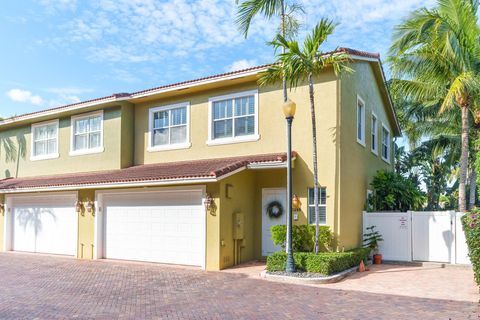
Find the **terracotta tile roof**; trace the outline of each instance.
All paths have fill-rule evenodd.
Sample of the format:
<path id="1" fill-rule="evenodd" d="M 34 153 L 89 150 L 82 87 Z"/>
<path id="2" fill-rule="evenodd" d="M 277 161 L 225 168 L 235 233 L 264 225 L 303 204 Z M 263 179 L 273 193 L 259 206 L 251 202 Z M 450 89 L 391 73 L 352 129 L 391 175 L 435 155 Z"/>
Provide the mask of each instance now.
<path id="1" fill-rule="evenodd" d="M 84 105 L 89 107 L 92 103 L 113 102 L 119 99 L 124 100 L 134 99 L 133 98 L 161 90 L 178 87 L 184 85 L 199 83 L 208 80 L 220 79 L 232 75 L 240 75 L 244 73 L 247 73 L 258 70 L 259 71 L 273 64 L 266 64 L 245 69 L 224 73 L 209 76 L 175 83 L 165 85 L 130 93 L 119 93 L 71 104 L 24 114 L 3 119 L 3 122 L 10 120 L 18 121 L 29 117 L 38 115 L 40 116 L 45 113 L 55 112 L 60 112 L 65 109 L 74 108 L 80 108 Z M 341 47 L 333 52 L 345 52 L 357 56 L 368 58 L 379 59 L 380 55 L 377 53 L 373 53 L 342 47 Z M 0 125 L 2 124 L 2 120 L 0 120 Z"/>
<path id="2" fill-rule="evenodd" d="M 238 169 L 245 168 L 250 164 L 271 162 L 276 163 L 286 161 L 286 153 L 277 153 L 275 154 L 270 154 L 236 157 L 211 159 L 154 164 L 142 165 L 116 170 L 45 176 L 18 178 L 11 178 L 0 180 L 0 192 L 12 191 L 26 189 L 30 189 L 54 187 L 65 187 L 84 186 L 108 184 L 141 183 L 169 181 L 189 179 L 214 179 L 219 178 Z"/>

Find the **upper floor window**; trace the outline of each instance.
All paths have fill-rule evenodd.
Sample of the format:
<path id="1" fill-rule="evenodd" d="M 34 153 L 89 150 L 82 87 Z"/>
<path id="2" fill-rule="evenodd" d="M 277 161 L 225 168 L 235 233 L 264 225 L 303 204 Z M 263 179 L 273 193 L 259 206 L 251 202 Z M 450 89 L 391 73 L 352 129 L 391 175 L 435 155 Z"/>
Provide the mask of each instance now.
<path id="1" fill-rule="evenodd" d="M 356 127 L 357 135 L 357 142 L 364 146 L 365 146 L 365 104 L 363 100 L 358 96 L 357 97 L 357 123 Z"/>
<path id="2" fill-rule="evenodd" d="M 378 129 L 377 118 L 375 114 L 372 114 L 371 123 L 371 150 L 373 153 L 378 155 Z"/>
<path id="3" fill-rule="evenodd" d="M 326 202 L 327 196 L 325 187 L 319 187 L 319 202 L 318 200 L 319 206 L 319 224 L 326 224 Z M 309 188 L 308 199 L 308 207 L 309 223 L 311 224 L 315 224 L 315 219 L 316 219 L 315 215 L 314 194 L 314 188 Z"/>
<path id="4" fill-rule="evenodd" d="M 38 160 L 55 158 L 59 157 L 58 148 L 58 140 L 59 120 L 54 120 L 56 121 L 51 121 L 32 125 L 32 139 L 31 156 L 31 160 Z"/>
<path id="5" fill-rule="evenodd" d="M 190 147 L 189 138 L 189 103 L 181 103 L 178 104 L 153 108 L 149 110 L 149 136 L 150 134 L 148 151 L 156 151 L 170 149 L 185 148 Z"/>
<path id="6" fill-rule="evenodd" d="M 254 90 L 235 94 L 211 98 L 209 101 L 210 106 L 209 109 L 209 137 L 208 144 L 217 144 L 237 142 L 251 141 L 259 139 L 258 130 L 258 91 Z"/>
<path id="7" fill-rule="evenodd" d="M 104 152 L 103 143 L 103 111 L 76 116 L 71 118 L 72 133 L 71 138 L 71 155 L 76 155 L 101 152 Z"/>
<path id="8" fill-rule="evenodd" d="M 384 126 L 382 124 L 382 159 L 388 162 L 390 162 L 390 133 L 388 129 Z"/>

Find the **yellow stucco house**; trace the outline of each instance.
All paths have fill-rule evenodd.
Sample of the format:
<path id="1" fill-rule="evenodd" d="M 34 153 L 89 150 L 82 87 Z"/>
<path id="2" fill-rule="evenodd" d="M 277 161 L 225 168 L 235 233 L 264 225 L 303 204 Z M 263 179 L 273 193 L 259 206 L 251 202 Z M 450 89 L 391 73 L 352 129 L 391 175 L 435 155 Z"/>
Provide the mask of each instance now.
<path id="1" fill-rule="evenodd" d="M 259 87 L 256 80 L 267 65 L 252 68 L 164 86 L 133 93 L 124 93 L 18 116 L 0 121 L 1 160 L 0 167 L 0 250 L 60 254 L 86 259 L 123 259 L 199 266 L 208 270 L 217 270 L 264 256 L 278 249 L 271 242 L 269 230 L 272 225 L 285 223 L 285 214 L 275 219 L 266 214 L 266 207 L 274 201 L 286 203 L 286 139 L 281 86 Z M 321 221 L 334 232 L 338 250 L 360 246 L 362 212 L 371 179 L 377 170 L 392 168 L 392 139 L 401 132 L 387 91 L 379 55 L 348 49 L 341 49 L 351 53 L 354 73 L 337 78 L 331 69 L 315 79 L 319 160 L 319 181 L 321 185 Z M 294 224 L 313 223 L 311 127 L 307 86 L 290 91 L 290 98 L 298 104 L 293 127 L 293 147 L 294 151 L 293 191 L 301 201 L 301 210 L 294 213 Z M 9 142 L 17 145 L 15 160 L 5 161 L 5 146 Z"/>

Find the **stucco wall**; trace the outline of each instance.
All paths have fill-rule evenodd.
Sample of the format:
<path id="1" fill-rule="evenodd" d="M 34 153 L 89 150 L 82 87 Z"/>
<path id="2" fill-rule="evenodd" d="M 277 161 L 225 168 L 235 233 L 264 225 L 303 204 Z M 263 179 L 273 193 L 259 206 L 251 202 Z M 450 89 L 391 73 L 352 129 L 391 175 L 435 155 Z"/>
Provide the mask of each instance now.
<path id="1" fill-rule="evenodd" d="M 286 126 L 284 117 L 281 107 L 283 99 L 280 86 L 258 87 L 256 82 L 188 95 L 179 98 L 162 100 L 135 105 L 135 164 L 143 164 L 245 155 L 282 152 L 286 152 Z M 315 87 L 315 99 L 317 120 L 319 183 L 327 188 L 327 223 L 333 230 L 338 214 L 336 207 L 336 180 L 338 176 L 336 161 L 339 143 L 336 138 L 339 127 L 337 125 L 337 85 L 338 81 L 333 72 L 329 71 L 318 78 Z M 208 101 L 210 97 L 259 88 L 259 141 L 210 146 L 206 144 L 208 137 Z M 308 90 L 307 85 L 301 84 L 299 88 L 289 91 L 289 97 L 297 103 L 297 111 L 292 130 L 293 148 L 298 154 L 295 164 L 293 180 L 293 192 L 299 196 L 303 205 L 297 223 L 307 223 L 308 188 L 313 186 L 312 172 L 313 168 L 311 130 L 311 117 Z M 177 103 L 186 101 L 190 102 L 191 147 L 187 149 L 153 152 L 148 152 L 148 112 L 149 108 Z M 268 181 L 259 181 L 259 185 L 263 184 L 269 185 Z M 277 179 L 271 176 L 267 179 Z"/>
<path id="2" fill-rule="evenodd" d="M 339 208 L 338 241 L 340 249 L 348 249 L 360 245 L 361 235 L 362 213 L 366 200 L 366 194 L 373 177 L 379 169 L 391 169 L 392 165 L 381 159 L 381 123 L 385 124 L 390 131 L 390 137 L 394 135 L 393 125 L 388 118 L 384 108 L 385 104 L 378 87 L 371 65 L 365 62 L 360 62 L 353 65 L 355 73 L 343 76 L 341 82 L 341 111 L 340 180 L 339 190 L 340 200 Z M 366 146 L 361 145 L 357 141 L 356 123 L 357 115 L 356 110 L 358 94 L 365 102 L 365 128 Z M 378 155 L 371 152 L 371 122 L 372 110 L 376 114 L 378 121 Z M 391 151 L 390 160 L 393 164 L 393 142 L 391 142 Z"/>
<path id="3" fill-rule="evenodd" d="M 84 209 L 78 214 L 78 230 L 77 253 L 77 257 L 81 259 L 92 259 L 94 256 L 94 228 L 95 218 L 93 214 L 88 212 Z M 78 190 L 78 200 L 83 202 L 84 207 L 88 201 L 95 201 L 95 190 Z"/>
<path id="4" fill-rule="evenodd" d="M 254 194 L 256 177 L 254 172 L 250 171 L 244 171 L 227 178 L 220 183 L 220 203 L 221 207 L 220 216 L 220 240 L 224 243 L 220 248 L 220 268 L 222 269 L 234 265 L 235 259 L 234 253 L 235 251 L 234 247 L 233 232 L 234 222 L 233 218 L 235 213 L 243 213 L 245 221 L 244 235 L 244 239 L 237 244 L 237 249 L 241 252 L 236 256 L 240 258 L 239 262 L 249 261 L 255 258 L 254 251 L 255 244 L 254 241 L 254 227 L 256 211 L 255 208 Z M 227 184 L 229 189 L 227 195 Z"/>
<path id="5" fill-rule="evenodd" d="M 24 150 L 25 154 L 17 154 L 15 161 L 5 162 L 5 149 L 2 143 L 0 154 L 0 179 L 7 177 L 21 177 L 56 174 L 117 169 L 131 165 L 133 161 L 133 105 L 126 105 L 104 109 L 104 151 L 100 153 L 73 156 L 69 155 L 71 146 L 71 116 L 59 118 L 59 157 L 54 159 L 30 161 L 32 141 L 30 124 L 10 129 L 0 130 L 0 138 L 12 141 L 18 150 Z M 121 119 L 124 112 L 125 120 Z M 84 113 L 76 113 L 80 115 Z"/>

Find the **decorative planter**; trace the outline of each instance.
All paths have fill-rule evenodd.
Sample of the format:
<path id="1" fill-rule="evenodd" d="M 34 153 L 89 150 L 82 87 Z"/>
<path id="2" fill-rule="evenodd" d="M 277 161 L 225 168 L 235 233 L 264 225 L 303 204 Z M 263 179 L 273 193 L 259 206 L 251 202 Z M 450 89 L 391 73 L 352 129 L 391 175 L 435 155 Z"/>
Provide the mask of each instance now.
<path id="1" fill-rule="evenodd" d="M 382 255 L 380 254 L 374 254 L 373 256 L 374 264 L 382 264 Z"/>

